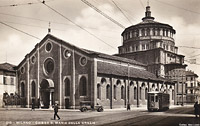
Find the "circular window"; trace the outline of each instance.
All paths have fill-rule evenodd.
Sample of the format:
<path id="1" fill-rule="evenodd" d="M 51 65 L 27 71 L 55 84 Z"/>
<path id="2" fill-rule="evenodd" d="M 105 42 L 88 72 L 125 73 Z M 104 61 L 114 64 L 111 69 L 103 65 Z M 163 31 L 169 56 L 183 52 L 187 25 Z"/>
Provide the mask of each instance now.
<path id="1" fill-rule="evenodd" d="M 25 72 L 25 68 L 23 67 L 22 66 L 20 70 L 22 74 Z"/>
<path id="2" fill-rule="evenodd" d="M 34 56 L 32 56 L 31 61 L 33 63 L 35 63 L 36 59 L 36 57 Z"/>
<path id="3" fill-rule="evenodd" d="M 44 68 L 47 74 L 51 74 L 53 72 L 54 68 L 54 61 L 52 59 L 48 58 L 44 63 Z"/>
<path id="4" fill-rule="evenodd" d="M 69 58 L 71 56 L 71 52 L 70 51 L 66 49 L 64 52 L 64 56 L 65 58 Z"/>
<path id="5" fill-rule="evenodd" d="M 50 42 L 46 44 L 46 51 L 48 51 L 49 52 L 52 48 L 52 44 Z"/>
<path id="6" fill-rule="evenodd" d="M 85 57 L 81 57 L 80 60 L 80 64 L 83 66 L 87 64 L 87 58 Z"/>

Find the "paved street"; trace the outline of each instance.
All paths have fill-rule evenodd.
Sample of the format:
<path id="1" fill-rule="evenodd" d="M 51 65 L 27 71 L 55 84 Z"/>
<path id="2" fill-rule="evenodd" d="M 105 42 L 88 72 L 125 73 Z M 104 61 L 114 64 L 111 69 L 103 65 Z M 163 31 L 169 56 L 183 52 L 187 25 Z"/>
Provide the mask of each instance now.
<path id="1" fill-rule="evenodd" d="M 182 107 L 178 106 L 179 107 L 174 107 L 169 110 L 165 112 L 148 112 L 145 108 L 141 109 L 136 108 L 129 111 L 124 110 L 126 109 L 106 110 L 100 113 L 95 111 L 85 112 L 81 112 L 77 110 L 60 110 L 58 114 L 61 118 L 61 120 L 52 120 L 53 116 L 53 110 L 42 110 L 30 111 L 30 109 L 9 109 L 11 110 L 0 109 L 0 125 L 9 125 L 13 126 L 18 125 L 25 125 L 23 126 L 30 125 L 74 125 L 94 125 L 123 126 L 149 125 L 156 126 L 154 125 L 161 126 L 165 125 L 168 126 L 185 126 L 189 124 L 197 124 L 194 126 L 199 126 L 200 122 L 200 118 L 195 118 L 193 114 L 193 106 L 186 106 Z"/>

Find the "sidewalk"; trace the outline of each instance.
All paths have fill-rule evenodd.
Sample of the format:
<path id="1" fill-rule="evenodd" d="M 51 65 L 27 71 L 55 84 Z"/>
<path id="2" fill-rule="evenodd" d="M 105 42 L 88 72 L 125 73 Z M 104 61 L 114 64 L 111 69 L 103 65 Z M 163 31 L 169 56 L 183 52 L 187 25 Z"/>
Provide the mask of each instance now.
<path id="1" fill-rule="evenodd" d="M 14 110 L 27 111 L 31 111 L 31 108 L 27 108 L 15 107 L 9 107 L 7 108 L 0 108 L 0 111 Z M 147 111 L 147 106 L 143 105 L 145 106 L 138 106 L 140 107 L 134 106 L 131 107 L 131 111 Z M 107 112 L 114 111 L 124 111 L 128 108 L 115 108 L 113 109 L 105 109 L 103 110 Z M 80 110 L 78 109 L 59 109 L 59 111 L 64 112 L 68 112 L 66 111 L 73 112 L 80 112 Z M 172 105 L 171 104 L 170 109 L 180 107 L 193 107 L 193 105 L 183 105 L 185 106 L 177 105 Z M 52 109 L 40 109 L 36 108 L 35 111 L 53 111 L 53 107 Z"/>

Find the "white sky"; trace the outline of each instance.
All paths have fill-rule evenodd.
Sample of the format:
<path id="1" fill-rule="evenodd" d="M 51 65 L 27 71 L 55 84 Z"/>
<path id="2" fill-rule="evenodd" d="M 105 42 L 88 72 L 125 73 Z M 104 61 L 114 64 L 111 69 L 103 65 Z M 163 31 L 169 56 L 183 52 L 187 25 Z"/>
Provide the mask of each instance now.
<path id="1" fill-rule="evenodd" d="M 46 0 L 46 4 L 58 11 L 63 15 L 104 41 L 106 44 L 99 40 L 73 24 L 64 18 L 48 8 L 37 0 L 0 0 L 0 21 L 39 38 L 43 39 L 47 33 L 50 20 L 52 30 L 51 34 L 60 38 L 79 47 L 104 53 L 109 54 L 116 54 L 118 51 L 118 46 L 122 46 L 121 38 L 121 34 L 124 30 L 101 15 L 89 7 L 80 0 Z M 200 48 L 200 44 L 198 42 L 200 39 L 200 0 L 150 0 L 151 12 L 156 21 L 169 24 L 176 30 L 175 41 L 176 46 L 180 47 L 179 48 L 179 54 L 185 55 L 185 59 L 187 60 L 192 58 L 197 60 L 197 64 L 190 64 L 185 61 L 188 65 L 187 69 L 191 70 L 200 75 L 200 53 L 200 49 L 188 48 L 183 48 L 178 46 L 187 46 Z M 25 55 L 30 52 L 39 41 L 39 40 L 1 24 L 0 25 L 0 63 L 6 62 L 6 61 L 12 64 L 17 65 L 21 62 Z M 108 15 L 126 27 L 139 23 L 144 16 L 145 10 L 144 8 L 147 4 L 147 0 L 114 0 L 116 4 L 120 7 L 127 16 L 131 22 L 128 21 L 113 3 L 112 0 L 87 0 Z M 27 3 L 38 3 L 36 4 L 27 5 Z M 5 6 L 8 5 L 14 5 L 14 4 L 19 6 Z M 112 45 L 112 47 L 108 46 L 107 44 Z"/>

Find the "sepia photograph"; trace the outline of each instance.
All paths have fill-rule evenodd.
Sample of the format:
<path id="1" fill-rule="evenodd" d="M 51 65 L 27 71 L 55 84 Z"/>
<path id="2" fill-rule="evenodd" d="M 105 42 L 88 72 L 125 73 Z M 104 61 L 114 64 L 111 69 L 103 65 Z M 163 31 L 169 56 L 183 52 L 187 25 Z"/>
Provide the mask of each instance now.
<path id="1" fill-rule="evenodd" d="M 200 1 L 198 0 L 0 0 L 0 126 L 200 126 L 200 81 L 199 77 L 200 73 Z"/>

